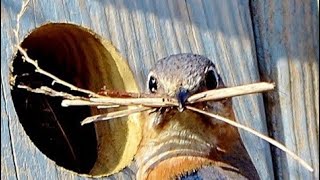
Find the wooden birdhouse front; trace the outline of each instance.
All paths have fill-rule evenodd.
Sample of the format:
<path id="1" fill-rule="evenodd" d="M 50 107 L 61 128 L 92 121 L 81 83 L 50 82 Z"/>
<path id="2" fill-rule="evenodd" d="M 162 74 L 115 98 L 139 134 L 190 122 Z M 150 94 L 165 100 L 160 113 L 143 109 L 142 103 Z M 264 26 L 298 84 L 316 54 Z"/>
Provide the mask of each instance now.
<path id="1" fill-rule="evenodd" d="M 313 0 L 271 1 L 221 1 L 199 0 L 173 1 L 126 0 L 86 1 L 29 1 L 1 0 L 1 179 L 136 179 L 137 167 L 134 158 L 143 136 L 141 120 L 146 116 L 138 113 L 112 120 L 82 126 L 80 122 L 86 117 L 109 112 L 105 110 L 82 106 L 68 107 L 61 107 L 62 98 L 48 96 L 27 90 L 43 86 L 54 87 L 57 91 L 72 93 L 78 96 L 84 95 L 70 89 L 40 73 L 34 66 L 26 62 L 18 47 L 25 49 L 29 57 L 34 60 L 40 68 L 69 83 L 81 88 L 96 92 L 104 88 L 134 93 L 145 92 L 149 70 L 158 60 L 173 54 L 188 53 L 199 54 L 209 58 L 215 65 L 225 85 L 229 87 L 263 81 L 275 83 L 276 89 L 267 93 L 242 96 L 232 99 L 235 116 L 238 122 L 275 139 L 283 144 L 312 166 L 314 171 L 310 172 L 289 156 L 260 138 L 239 129 L 243 143 L 261 179 L 319 179 L 319 20 L 319 3 Z M 177 177 L 181 179 L 212 179 L 209 172 L 200 173 L 197 168 L 195 172 Z"/>

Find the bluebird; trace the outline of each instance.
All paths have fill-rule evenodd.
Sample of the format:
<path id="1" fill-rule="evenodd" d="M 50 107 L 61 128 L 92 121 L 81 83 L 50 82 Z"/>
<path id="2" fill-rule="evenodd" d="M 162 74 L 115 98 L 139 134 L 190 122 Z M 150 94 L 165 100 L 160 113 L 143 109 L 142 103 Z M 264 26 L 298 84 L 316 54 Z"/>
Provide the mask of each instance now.
<path id="1" fill-rule="evenodd" d="M 204 56 L 189 53 L 185 54 L 177 54 L 158 60 L 150 71 L 147 79 L 146 92 L 157 95 L 165 95 L 177 99 L 179 107 L 165 107 L 159 108 L 155 111 L 149 112 L 143 123 L 143 136 L 137 153 L 135 157 L 138 169 L 137 175 L 137 179 L 188 179 L 188 177 L 196 177 L 199 179 L 259 179 L 257 172 L 243 144 L 237 129 L 236 128 L 216 119 L 199 114 L 185 108 L 188 97 L 194 94 L 208 90 L 223 88 L 225 86 L 213 62 Z M 230 119 L 235 120 L 231 98 L 227 99 L 197 103 L 191 105 L 204 110 Z"/>

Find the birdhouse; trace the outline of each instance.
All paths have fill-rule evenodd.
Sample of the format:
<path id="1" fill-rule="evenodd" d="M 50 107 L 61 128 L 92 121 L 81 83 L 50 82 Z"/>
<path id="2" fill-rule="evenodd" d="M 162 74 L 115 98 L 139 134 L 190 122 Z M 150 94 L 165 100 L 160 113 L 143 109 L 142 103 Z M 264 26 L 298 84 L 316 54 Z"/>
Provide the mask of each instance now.
<path id="1" fill-rule="evenodd" d="M 1 3 L 1 123 L 1 178 L 6 179 L 136 179 L 137 167 L 134 158 L 143 135 L 141 129 L 141 119 L 145 118 L 143 114 L 136 113 L 105 122 L 99 122 L 82 126 L 80 122 L 86 117 L 109 112 L 89 107 L 61 107 L 62 98 L 47 96 L 40 93 L 28 91 L 28 88 L 35 88 L 41 86 L 53 86 L 60 92 L 69 92 L 81 97 L 83 93 L 64 87 L 62 83 L 51 79 L 39 72 L 39 68 L 77 87 L 95 92 L 104 89 L 136 93 L 145 92 L 149 71 L 158 60 L 171 55 L 183 53 L 201 54 L 213 62 L 225 85 L 229 87 L 258 82 L 273 82 L 276 86 L 275 90 L 262 94 L 255 94 L 232 98 L 233 108 L 237 122 L 273 138 L 286 146 L 309 164 L 314 171 L 310 172 L 285 153 L 263 140 L 243 130 L 239 130 L 242 141 L 258 174 L 261 179 L 319 179 L 319 4 L 313 1 L 294 0 L 286 3 L 279 1 L 212 1 L 208 0 L 172 1 L 150 1 L 146 0 L 126 1 L 75 1 L 20 1 L 6 0 Z M 195 178 L 212 178 L 206 170 L 202 174 L 196 171 L 176 178 Z M 27 63 L 18 47 L 22 47 L 35 64 Z M 53 92 L 47 89 L 47 93 Z"/>

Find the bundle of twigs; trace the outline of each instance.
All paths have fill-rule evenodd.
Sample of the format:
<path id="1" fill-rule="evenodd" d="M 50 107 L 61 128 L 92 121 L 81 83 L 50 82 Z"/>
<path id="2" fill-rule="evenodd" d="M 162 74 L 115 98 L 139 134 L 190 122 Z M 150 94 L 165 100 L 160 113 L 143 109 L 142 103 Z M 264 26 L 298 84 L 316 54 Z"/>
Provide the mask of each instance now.
<path id="1" fill-rule="evenodd" d="M 77 96 L 64 92 L 60 92 L 46 86 L 42 86 L 39 88 L 33 88 L 23 85 L 17 85 L 17 87 L 36 93 L 47 94 L 45 95 L 63 97 L 62 106 L 94 106 L 100 108 L 113 108 L 123 106 L 135 106 L 137 107 L 124 110 L 117 110 L 105 114 L 88 117 L 80 123 L 85 124 L 98 121 L 107 120 L 130 115 L 130 114 L 155 109 L 161 107 L 174 107 L 179 105 L 176 99 L 164 96 L 156 96 L 149 94 L 143 94 L 106 90 L 101 93 L 96 93 L 85 89 L 79 88 L 62 80 L 50 73 L 44 70 L 39 67 L 37 61 L 33 60 L 28 56 L 26 51 L 20 46 L 16 46 L 22 55 L 22 59 L 28 63 L 32 64 L 35 68 L 35 71 L 52 79 L 52 83 L 56 83 L 67 87 L 71 90 L 83 93 L 87 95 L 87 97 Z M 260 82 L 262 83 L 256 83 L 233 87 L 207 91 L 193 95 L 187 99 L 186 108 L 187 109 L 215 118 L 236 127 L 251 133 L 267 141 L 285 152 L 300 163 L 307 169 L 312 172 L 313 168 L 295 154 L 280 143 L 267 136 L 264 135 L 250 128 L 228 119 L 212 113 L 201 110 L 192 106 L 193 103 L 216 100 L 243 95 L 273 90 L 275 86 L 273 83 Z"/>

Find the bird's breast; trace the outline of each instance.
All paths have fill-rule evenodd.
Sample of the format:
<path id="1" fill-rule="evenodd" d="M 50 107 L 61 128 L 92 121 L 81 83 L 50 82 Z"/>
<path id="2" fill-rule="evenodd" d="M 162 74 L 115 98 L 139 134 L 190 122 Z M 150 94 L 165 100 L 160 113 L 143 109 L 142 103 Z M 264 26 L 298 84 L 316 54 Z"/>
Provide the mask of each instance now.
<path id="1" fill-rule="evenodd" d="M 194 170 L 203 166 L 214 163 L 212 159 L 219 144 L 220 136 L 227 133 L 227 130 L 223 128 L 221 124 L 213 124 L 210 119 L 206 117 L 188 110 L 179 113 L 177 110 L 172 110 L 161 115 L 161 123 L 156 127 L 149 124 L 156 118 L 160 118 L 154 113 L 149 115 L 147 122 L 145 122 L 143 129 L 143 138 L 136 156 L 136 161 L 139 169 L 138 172 L 138 179 L 154 179 L 154 177 L 162 179 L 170 179 L 177 175 Z"/>

